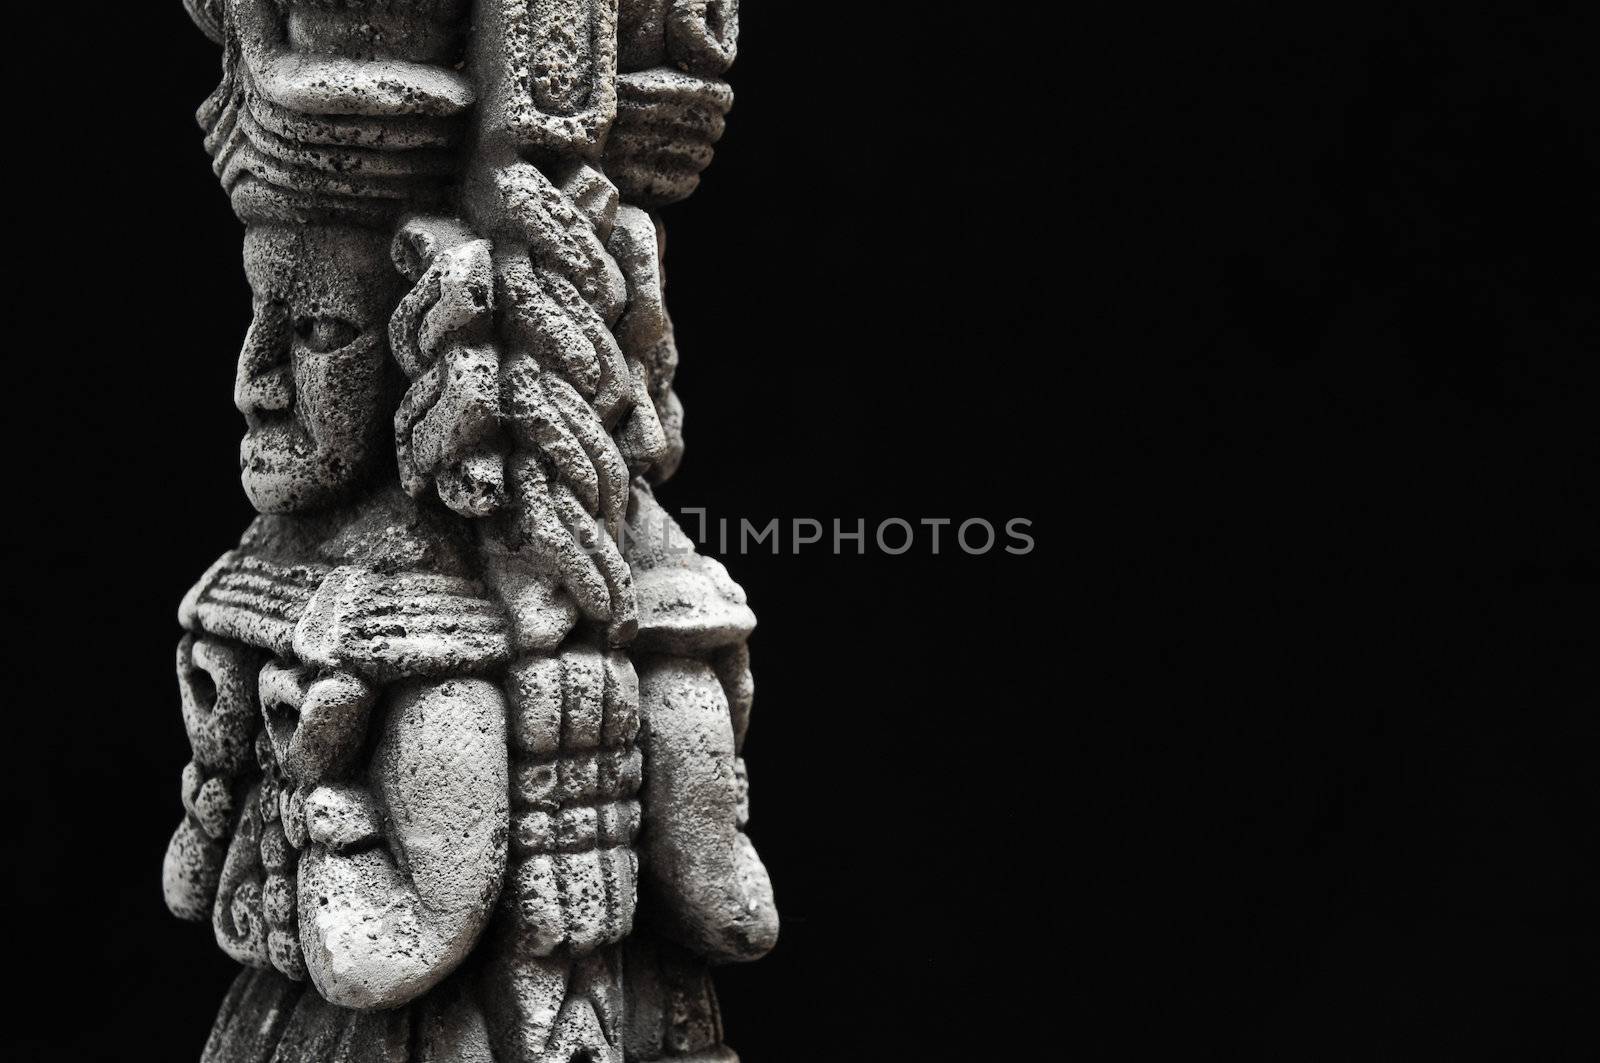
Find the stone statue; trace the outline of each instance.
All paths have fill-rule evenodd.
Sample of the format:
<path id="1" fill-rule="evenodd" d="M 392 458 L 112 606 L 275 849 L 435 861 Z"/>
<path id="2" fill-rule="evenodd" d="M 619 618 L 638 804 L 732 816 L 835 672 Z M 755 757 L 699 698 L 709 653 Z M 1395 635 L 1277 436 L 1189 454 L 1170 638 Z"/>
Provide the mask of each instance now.
<path id="1" fill-rule="evenodd" d="M 163 890 L 175 915 L 211 923 L 219 946 L 243 965 L 202 1055 L 208 1063 L 730 1061 L 707 968 L 763 956 L 778 933 L 770 881 L 746 834 L 746 775 L 740 754 L 753 696 L 746 643 L 755 619 L 721 564 L 701 556 L 652 495 L 682 456 L 682 408 L 671 387 L 678 356 L 662 293 L 662 221 L 651 211 L 693 192 L 733 99 L 721 76 L 734 58 L 738 0 L 184 0 L 191 17 L 223 51 L 223 80 L 198 113 L 214 168 L 241 222 L 254 314 L 239 359 L 233 400 L 246 419 L 240 475 L 260 517 L 183 599 L 177 675 L 193 757 L 181 780 L 185 815 L 166 853 Z"/>

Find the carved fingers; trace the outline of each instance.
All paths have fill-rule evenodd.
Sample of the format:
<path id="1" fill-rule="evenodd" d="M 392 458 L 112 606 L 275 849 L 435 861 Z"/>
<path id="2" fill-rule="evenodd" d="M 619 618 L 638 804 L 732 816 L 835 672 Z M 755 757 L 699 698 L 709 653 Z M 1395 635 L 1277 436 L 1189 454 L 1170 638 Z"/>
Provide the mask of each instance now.
<path id="1" fill-rule="evenodd" d="M 611 536 L 598 526 L 566 484 L 550 481 L 539 461 L 529 456 L 516 456 L 510 469 L 510 488 L 520 548 L 528 552 L 533 564 L 551 570 L 571 595 L 580 612 L 588 618 L 606 623 L 612 642 L 625 642 L 637 628 L 637 606 L 633 592 L 632 573 Z"/>
<path id="2" fill-rule="evenodd" d="M 606 251 L 603 236 L 607 209 L 614 209 L 616 190 L 599 171 L 580 163 L 558 174 L 563 186 L 559 186 L 535 165 L 519 161 L 485 170 L 468 183 L 467 206 L 497 242 L 525 249 L 533 264 L 566 278 L 584 299 L 609 323 L 622 310 L 626 297 L 625 281 Z M 609 188 L 609 193 L 596 193 L 595 188 Z"/>
<path id="3" fill-rule="evenodd" d="M 653 219 L 642 209 L 626 205 L 619 213 L 607 247 L 620 264 L 628 285 L 628 307 L 615 326 L 616 336 L 626 358 L 631 392 L 629 415 L 616 434 L 619 447 L 633 473 L 643 473 L 667 459 L 669 443 L 652 397 L 660 367 L 661 344 L 668 337 L 669 325 L 665 306 L 660 234 Z"/>
<path id="4" fill-rule="evenodd" d="M 415 378 L 455 342 L 479 342 L 491 334 L 494 290 L 490 243 L 473 237 L 456 219 L 427 216 L 410 217 L 397 233 L 391 248 L 397 267 L 414 284 L 410 292 L 401 299 L 390 321 L 391 349 L 408 378 Z"/>
<path id="5" fill-rule="evenodd" d="M 489 242 L 473 238 L 454 219 L 415 217 L 402 226 L 392 245 L 396 264 L 415 282 L 390 319 L 391 350 L 411 383 L 395 416 L 396 446 L 402 481 L 408 492 L 419 497 L 432 486 L 446 506 L 465 517 L 484 517 L 498 511 L 504 502 L 504 449 L 500 429 L 498 393 L 499 360 L 493 345 L 495 283 Z"/>
<path id="6" fill-rule="evenodd" d="M 562 949 L 580 956 L 622 939 L 632 929 L 637 859 L 631 847 L 641 819 L 637 797 L 643 764 L 637 744 L 639 683 L 626 653 L 579 645 L 556 655 L 526 657 L 513 666 L 507 680 L 510 710 L 512 823 L 510 884 L 503 903 L 521 945 L 530 955 L 549 956 Z"/>
<path id="7" fill-rule="evenodd" d="M 542 365 L 564 377 L 607 424 L 615 420 L 629 397 L 627 371 L 621 351 L 605 320 L 568 278 L 553 269 L 541 268 L 519 255 L 506 255 L 498 258 L 497 278 L 500 298 L 505 306 L 504 323 L 506 341 L 512 350 L 528 352 Z"/>
<path id="8" fill-rule="evenodd" d="M 683 200 L 698 187 L 701 173 L 709 166 L 725 127 L 725 117 L 733 105 L 733 93 L 725 81 L 666 66 L 659 66 L 618 75 L 618 115 L 605 144 L 604 167 L 627 200 L 653 207 Z"/>

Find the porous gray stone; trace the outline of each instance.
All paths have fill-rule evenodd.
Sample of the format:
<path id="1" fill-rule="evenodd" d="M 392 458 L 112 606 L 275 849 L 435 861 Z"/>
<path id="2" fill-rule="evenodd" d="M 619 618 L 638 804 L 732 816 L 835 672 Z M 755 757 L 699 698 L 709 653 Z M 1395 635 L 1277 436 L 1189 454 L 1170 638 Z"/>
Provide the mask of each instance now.
<path id="1" fill-rule="evenodd" d="M 721 564 L 699 555 L 652 495 L 682 458 L 682 406 L 672 388 L 678 355 L 664 297 L 662 206 L 692 193 L 722 131 L 738 25 L 737 0 L 184 0 L 188 13 L 222 52 L 222 81 L 197 114 L 214 168 L 244 227 L 244 266 L 255 299 L 232 397 L 245 419 L 240 478 L 260 516 L 183 598 L 178 663 L 181 709 L 192 752 L 179 786 L 184 815 L 164 861 L 164 895 L 176 916 L 211 923 L 219 947 L 243 966 L 202 1054 L 208 1063 L 623 1063 L 664 1059 L 730 1061 L 708 968 L 765 954 L 779 928 L 769 878 L 744 830 L 750 805 L 742 747 L 753 696 L 746 645 L 755 617 Z"/>

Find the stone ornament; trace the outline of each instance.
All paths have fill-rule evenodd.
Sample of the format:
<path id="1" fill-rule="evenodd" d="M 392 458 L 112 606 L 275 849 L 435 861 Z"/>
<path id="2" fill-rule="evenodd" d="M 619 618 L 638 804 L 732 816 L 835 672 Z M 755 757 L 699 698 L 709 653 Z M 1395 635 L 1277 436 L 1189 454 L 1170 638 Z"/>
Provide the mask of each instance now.
<path id="1" fill-rule="evenodd" d="M 737 0 L 184 0 L 191 18 L 222 51 L 222 81 L 197 114 L 214 169 L 241 222 L 254 314 L 239 359 L 233 400 L 245 418 L 241 481 L 260 516 L 183 598 L 177 663 L 181 706 L 193 756 L 182 777 L 183 818 L 166 853 L 163 890 L 174 915 L 211 924 L 219 946 L 242 965 L 201 1057 L 209 1063 L 618 1063 L 655 1060 L 730 1061 L 707 969 L 764 955 L 778 934 L 770 880 L 747 835 L 747 774 L 740 754 L 754 696 L 746 644 L 755 622 L 741 590 L 716 561 L 700 556 L 652 495 L 682 457 L 682 408 L 671 386 L 678 356 L 663 294 L 661 206 L 691 194 L 724 126 L 737 33 Z"/>

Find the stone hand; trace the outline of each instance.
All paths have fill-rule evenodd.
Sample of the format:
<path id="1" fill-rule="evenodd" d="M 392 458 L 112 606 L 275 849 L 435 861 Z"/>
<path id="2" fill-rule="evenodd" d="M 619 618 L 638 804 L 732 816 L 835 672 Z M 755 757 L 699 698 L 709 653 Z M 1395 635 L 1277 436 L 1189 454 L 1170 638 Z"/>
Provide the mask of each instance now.
<path id="1" fill-rule="evenodd" d="M 395 416 L 396 447 L 403 485 L 416 498 L 433 489 L 448 507 L 465 517 L 487 517 L 504 504 L 504 447 L 500 427 L 498 389 L 499 359 L 493 344 L 494 282 L 490 243 L 474 238 L 451 219 L 415 218 L 402 227 L 394 242 L 394 257 L 414 283 L 390 319 L 391 350 L 411 383 Z"/>

